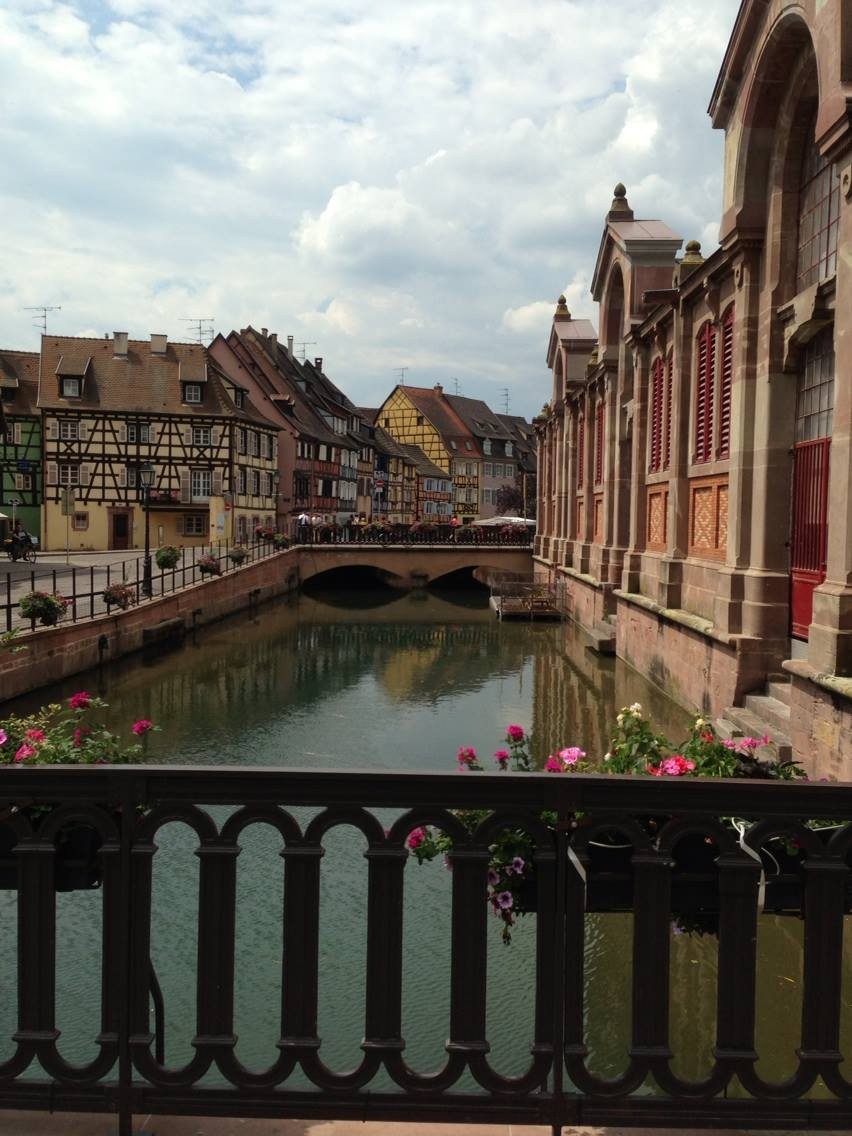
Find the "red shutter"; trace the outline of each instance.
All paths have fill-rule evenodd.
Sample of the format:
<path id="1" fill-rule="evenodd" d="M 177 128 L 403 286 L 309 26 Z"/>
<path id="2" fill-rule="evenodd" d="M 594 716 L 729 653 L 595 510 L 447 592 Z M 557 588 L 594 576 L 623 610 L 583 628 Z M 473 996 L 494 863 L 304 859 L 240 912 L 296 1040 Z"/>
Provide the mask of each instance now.
<path id="1" fill-rule="evenodd" d="M 649 472 L 658 472 L 661 467 L 662 445 L 663 411 L 663 386 L 664 368 L 663 361 L 661 356 L 654 361 L 651 374 L 650 421 L 650 441 Z"/>
<path id="2" fill-rule="evenodd" d="M 669 349 L 666 362 L 665 393 L 665 419 L 663 445 L 663 469 L 669 470 L 671 462 L 671 443 L 672 421 L 673 389 L 673 350 Z"/>
<path id="3" fill-rule="evenodd" d="M 710 461 L 712 454 L 713 415 L 713 378 L 715 367 L 715 329 L 712 323 L 708 322 L 702 328 L 698 336 L 698 346 L 696 380 L 695 448 L 694 461 L 700 463 Z"/>
<path id="4" fill-rule="evenodd" d="M 722 356 L 719 407 L 719 435 L 718 458 L 729 458 L 730 448 L 731 408 L 733 366 L 734 310 L 731 304 L 724 317 L 722 324 Z"/>
<path id="5" fill-rule="evenodd" d="M 585 479 L 585 430 L 584 415 L 580 414 L 578 422 L 577 461 L 577 487 L 579 491 L 583 488 Z"/>
<path id="6" fill-rule="evenodd" d="M 603 480 L 604 460 L 603 450 L 604 448 L 604 406 L 602 401 L 599 401 L 596 407 L 595 420 L 595 462 L 594 466 L 595 476 L 595 485 L 602 484 Z"/>

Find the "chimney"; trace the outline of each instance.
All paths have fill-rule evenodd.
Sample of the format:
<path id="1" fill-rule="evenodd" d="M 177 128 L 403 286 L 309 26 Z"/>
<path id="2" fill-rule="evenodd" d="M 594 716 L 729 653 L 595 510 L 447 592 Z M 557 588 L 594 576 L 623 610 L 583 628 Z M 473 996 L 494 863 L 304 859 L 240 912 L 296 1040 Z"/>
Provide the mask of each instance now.
<path id="1" fill-rule="evenodd" d="M 269 337 L 269 345 L 272 350 L 276 352 L 278 345 L 278 338 L 277 333 L 270 333 L 268 339 Z"/>
<path id="2" fill-rule="evenodd" d="M 114 357 L 127 359 L 128 355 L 128 332 L 123 332 L 115 331 L 113 335 L 114 345 Z"/>
<path id="3" fill-rule="evenodd" d="M 315 357 L 314 364 L 316 370 L 322 373 L 323 361 L 323 357 Z"/>
<path id="4" fill-rule="evenodd" d="M 289 359 L 293 360 L 293 352 L 294 336 L 288 334 L 287 339 L 287 355 Z"/>
<path id="5" fill-rule="evenodd" d="M 433 388 L 435 392 L 439 395 L 443 395 L 443 387 L 440 383 L 436 383 Z"/>
<path id="6" fill-rule="evenodd" d="M 159 355 L 165 355 L 167 350 L 167 334 L 157 333 L 151 333 L 151 337 L 150 350 L 152 354 Z"/>
<path id="7" fill-rule="evenodd" d="M 261 330 L 261 334 L 265 337 L 267 337 L 268 333 L 268 328 L 262 326 Z"/>

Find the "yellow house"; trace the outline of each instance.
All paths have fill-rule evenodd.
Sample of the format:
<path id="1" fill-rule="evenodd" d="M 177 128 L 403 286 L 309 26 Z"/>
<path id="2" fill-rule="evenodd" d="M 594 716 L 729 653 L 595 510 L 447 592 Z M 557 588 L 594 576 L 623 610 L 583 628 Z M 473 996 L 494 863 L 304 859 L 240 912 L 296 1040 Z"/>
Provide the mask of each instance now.
<path id="1" fill-rule="evenodd" d="M 131 341 L 125 332 L 101 340 L 43 335 L 38 398 L 44 437 L 44 496 L 41 545 L 46 549 L 130 549 L 143 547 L 147 504 L 152 546 L 205 544 L 216 540 L 242 541 L 252 538 L 257 525 L 274 525 L 277 484 L 277 430 L 209 360 L 203 345 L 169 343 L 165 335 L 152 335 L 149 341 Z M 153 467 L 153 480 L 146 501 L 140 472 Z"/>
<path id="2" fill-rule="evenodd" d="M 453 513 L 466 522 L 474 520 L 479 514 L 479 479 L 481 464 L 481 453 L 475 438 L 445 397 L 440 383 L 431 388 L 397 386 L 376 413 L 376 424 L 400 442 L 418 446 L 433 465 L 448 475 L 453 481 Z M 412 501 L 416 501 L 416 489 L 412 489 Z"/>

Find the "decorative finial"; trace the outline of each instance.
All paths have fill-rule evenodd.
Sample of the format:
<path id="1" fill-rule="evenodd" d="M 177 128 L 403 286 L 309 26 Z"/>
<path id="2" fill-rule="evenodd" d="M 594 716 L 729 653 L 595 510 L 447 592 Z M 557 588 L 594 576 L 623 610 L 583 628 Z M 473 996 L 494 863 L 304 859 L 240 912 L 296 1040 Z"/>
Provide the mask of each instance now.
<path id="1" fill-rule="evenodd" d="M 701 243 L 697 240 L 689 240 L 685 247 L 685 254 L 681 263 L 692 264 L 696 264 L 703 263 L 703 258 L 701 254 Z"/>
<path id="2" fill-rule="evenodd" d="M 609 213 L 610 219 L 625 220 L 633 220 L 633 213 L 627 199 L 627 190 L 623 183 L 616 183 L 613 193 L 613 198 Z"/>
<path id="3" fill-rule="evenodd" d="M 571 319 L 571 315 L 568 309 L 565 295 L 561 294 L 558 299 L 556 311 L 557 315 L 563 318 Z"/>

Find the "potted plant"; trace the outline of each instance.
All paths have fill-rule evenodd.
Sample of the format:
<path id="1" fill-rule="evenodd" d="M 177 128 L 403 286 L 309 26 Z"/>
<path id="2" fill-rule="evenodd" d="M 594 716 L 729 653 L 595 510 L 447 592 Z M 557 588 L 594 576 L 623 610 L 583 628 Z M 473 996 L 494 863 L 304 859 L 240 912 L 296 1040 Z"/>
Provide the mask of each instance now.
<path id="1" fill-rule="evenodd" d="M 288 548 L 290 543 L 288 537 L 284 534 L 280 532 L 275 532 L 272 538 L 272 542 L 275 548 L 280 550 L 284 550 Z"/>
<path id="2" fill-rule="evenodd" d="M 165 570 L 172 569 L 177 565 L 181 558 L 181 552 L 176 546 L 166 545 L 157 549 L 155 553 L 155 560 L 159 568 Z"/>
<path id="3" fill-rule="evenodd" d="M 106 586 L 102 592 L 102 596 L 108 608 L 115 606 L 122 610 L 126 610 L 130 606 L 136 602 L 136 593 L 134 588 L 122 582 L 116 582 Z"/>
<path id="4" fill-rule="evenodd" d="M 149 719 L 139 719 L 129 727 L 134 740 L 127 742 L 106 728 L 98 713 L 106 709 L 108 704 L 84 691 L 78 691 L 63 704 L 52 704 L 27 717 L 12 715 L 0 721 L 0 765 L 18 767 L 36 765 L 121 764 L 136 761 L 145 751 L 148 734 L 157 729 Z M 62 829 L 57 835 L 53 882 L 58 892 L 97 887 L 102 877 L 97 854 L 101 843 L 101 835 L 89 826 L 76 824 Z M 36 833 L 52 811 L 50 806 L 22 803 L 0 810 L 0 888 L 17 888 L 19 855 L 13 849 L 20 844 L 21 822 Z"/>
<path id="5" fill-rule="evenodd" d="M 238 566 L 244 562 L 248 556 L 248 551 L 244 546 L 238 545 L 231 548 L 228 553 L 229 559 L 233 562 L 235 566 Z"/>
<path id="6" fill-rule="evenodd" d="M 272 527 L 259 525 L 255 529 L 255 535 L 257 540 L 270 541 L 273 537 L 274 533 Z"/>
<path id="7" fill-rule="evenodd" d="M 52 593 L 41 591 L 33 591 L 24 595 L 19 602 L 19 606 L 22 616 L 27 619 L 33 620 L 37 619 L 42 625 L 49 626 L 55 625 L 66 612 L 68 605 L 68 600 L 58 593 Z"/>
<path id="8" fill-rule="evenodd" d="M 211 554 L 206 554 L 199 558 L 197 565 L 202 575 L 221 575 L 222 567 L 219 559 Z"/>
<path id="9" fill-rule="evenodd" d="M 659 777 L 709 776 L 793 779 L 805 776 L 795 763 L 758 759 L 757 752 L 769 738 L 719 739 L 709 721 L 698 716 L 677 752 L 664 736 L 656 733 L 637 702 L 619 712 L 602 765 L 591 764 L 579 747 L 564 747 L 548 755 L 543 768 L 548 773 L 598 772 Z M 589 839 L 589 821 L 578 813 L 573 819 L 571 842 L 575 863 L 583 864 L 588 911 L 631 911 L 633 900 L 633 847 L 617 832 L 598 831 Z M 675 845 L 672 881 L 672 908 L 676 932 L 713 933 L 718 923 L 718 851 L 712 839 L 689 833 Z M 536 894 L 532 836 L 520 829 L 503 830 L 490 848 L 487 901 L 503 923 L 502 937 L 507 944 L 517 918 L 536 909 Z M 520 725 L 507 726 L 505 747 L 495 751 L 494 758 L 501 771 L 531 772 L 534 768 L 527 735 Z M 423 826 L 409 833 L 407 847 L 420 863 L 453 852 L 453 838 Z M 792 900 L 788 890 L 773 900 L 769 885 L 766 910 L 796 911 L 800 903 L 800 877 L 793 876 Z M 456 754 L 460 770 L 482 771 L 475 749 L 462 745 Z M 653 843 L 672 817 L 645 817 L 639 821 Z M 489 814 L 487 810 L 467 810 L 456 814 L 469 833 Z M 738 835 L 745 853 L 754 856 L 743 842 L 746 825 L 735 818 L 721 818 Z M 761 858 L 767 878 L 772 877 L 770 859 L 761 849 Z M 544 813 L 541 819 L 553 829 L 555 816 Z"/>

